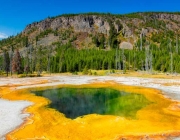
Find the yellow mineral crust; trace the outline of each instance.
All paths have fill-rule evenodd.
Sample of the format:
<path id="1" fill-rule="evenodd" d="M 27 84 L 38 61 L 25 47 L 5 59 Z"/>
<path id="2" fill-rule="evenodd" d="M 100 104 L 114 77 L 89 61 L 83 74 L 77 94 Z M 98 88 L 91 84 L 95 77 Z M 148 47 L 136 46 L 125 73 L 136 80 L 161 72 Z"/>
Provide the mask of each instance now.
<path id="1" fill-rule="evenodd" d="M 168 139 L 169 136 L 178 136 L 180 131 L 180 110 L 178 107 L 180 103 L 169 100 L 171 99 L 164 98 L 160 91 L 154 89 L 121 85 L 113 82 L 107 82 L 105 83 L 96 83 L 83 85 L 79 86 L 68 85 L 64 85 L 53 87 L 49 87 L 37 88 L 34 90 L 40 90 L 52 88 L 69 87 L 78 88 L 82 88 L 86 87 L 91 88 L 98 88 L 102 87 L 111 88 L 132 93 L 136 93 L 143 94 L 148 100 L 152 102 L 151 104 L 142 109 L 137 112 L 137 119 L 129 119 L 117 116 L 109 115 L 98 115 L 96 114 L 88 115 L 74 119 L 74 120 L 66 118 L 63 114 L 53 109 L 47 108 L 46 105 L 50 102 L 48 99 L 30 94 L 30 89 L 12 90 L 8 87 L 2 87 L 1 92 L 2 98 L 12 100 L 27 100 L 33 102 L 34 104 L 23 111 L 30 113 L 30 117 L 26 120 L 24 124 L 6 136 L 7 140 L 32 140 L 36 139 L 41 140 L 102 140 L 118 140 L 122 138 L 133 139 L 144 139 L 148 137 L 158 139 Z"/>

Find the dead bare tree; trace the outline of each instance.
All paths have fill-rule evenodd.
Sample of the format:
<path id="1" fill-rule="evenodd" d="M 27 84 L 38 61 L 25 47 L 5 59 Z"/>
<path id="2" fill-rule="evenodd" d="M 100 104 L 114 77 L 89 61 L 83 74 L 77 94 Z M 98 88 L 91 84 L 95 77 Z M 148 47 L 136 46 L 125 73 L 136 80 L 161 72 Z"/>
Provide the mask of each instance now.
<path id="1" fill-rule="evenodd" d="M 118 51 L 116 47 L 116 51 L 115 62 L 115 67 L 117 71 L 118 68 Z"/>
<path id="2" fill-rule="evenodd" d="M 169 43 L 170 53 L 170 62 L 171 74 L 173 74 L 173 55 L 172 48 L 171 39 Z"/>
<path id="3" fill-rule="evenodd" d="M 142 32 L 140 35 L 140 51 L 142 51 Z"/>
<path id="4" fill-rule="evenodd" d="M 123 70 L 123 73 L 126 73 L 126 56 L 124 54 L 124 49 L 122 49 L 122 56 L 123 68 L 122 66 Z"/>
<path id="5" fill-rule="evenodd" d="M 147 73 L 149 70 L 149 65 L 150 55 L 149 50 L 149 46 L 148 44 L 145 48 L 145 69 Z"/>
<path id="6" fill-rule="evenodd" d="M 51 67 L 50 69 L 51 65 L 51 60 L 52 50 L 52 46 L 48 46 L 48 51 L 47 62 L 48 60 L 47 70 L 49 73 L 50 75 L 51 73 Z"/>
<path id="7" fill-rule="evenodd" d="M 151 50 L 150 54 L 150 58 L 149 62 L 150 72 L 152 75 L 153 65 L 153 55 Z"/>
<path id="8" fill-rule="evenodd" d="M 121 54 L 120 56 L 121 52 L 119 49 L 119 60 L 118 65 L 118 69 L 121 70 Z"/>
<path id="9" fill-rule="evenodd" d="M 11 46 L 9 54 L 10 62 L 10 74 L 12 77 L 12 64 L 13 52 L 13 47 Z"/>
<path id="10" fill-rule="evenodd" d="M 176 34 L 176 53 L 178 54 L 179 47 L 178 44 L 178 36 Z"/>

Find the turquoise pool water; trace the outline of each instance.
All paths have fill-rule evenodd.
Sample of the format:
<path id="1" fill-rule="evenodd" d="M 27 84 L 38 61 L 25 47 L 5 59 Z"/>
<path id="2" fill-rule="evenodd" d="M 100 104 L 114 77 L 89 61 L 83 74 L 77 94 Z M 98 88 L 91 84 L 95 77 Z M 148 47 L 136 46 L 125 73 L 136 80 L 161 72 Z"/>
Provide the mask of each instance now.
<path id="1" fill-rule="evenodd" d="M 48 106 L 48 107 L 53 108 L 57 110 L 62 113 L 64 113 L 67 118 L 69 118 L 73 119 L 82 116 L 90 114 L 111 115 L 121 116 L 129 118 L 136 118 L 136 115 L 137 111 L 151 103 L 143 96 L 145 95 L 138 94 L 134 94 L 123 92 L 116 90 L 108 88 L 96 88 L 98 89 L 92 88 L 60 88 L 58 89 L 50 89 L 42 91 L 36 91 L 32 92 L 34 93 L 38 96 L 42 96 L 51 100 L 51 102 Z"/>

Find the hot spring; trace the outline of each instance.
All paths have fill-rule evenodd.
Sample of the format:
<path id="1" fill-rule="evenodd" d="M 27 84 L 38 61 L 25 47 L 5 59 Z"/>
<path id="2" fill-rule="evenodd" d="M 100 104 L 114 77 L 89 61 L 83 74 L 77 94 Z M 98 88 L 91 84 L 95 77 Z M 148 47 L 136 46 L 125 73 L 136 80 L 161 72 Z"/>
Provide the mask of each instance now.
<path id="1" fill-rule="evenodd" d="M 114 89 L 108 88 L 60 88 L 58 89 L 49 89 L 41 91 L 32 91 L 38 96 L 42 96 L 49 99 L 51 102 L 48 106 L 49 108 L 53 108 L 64 114 L 68 118 L 74 119 L 78 117 L 82 117 L 85 115 L 93 114 L 108 115 L 120 116 L 128 118 L 135 119 L 137 111 L 151 103 L 147 100 L 144 95 L 119 91 Z"/>

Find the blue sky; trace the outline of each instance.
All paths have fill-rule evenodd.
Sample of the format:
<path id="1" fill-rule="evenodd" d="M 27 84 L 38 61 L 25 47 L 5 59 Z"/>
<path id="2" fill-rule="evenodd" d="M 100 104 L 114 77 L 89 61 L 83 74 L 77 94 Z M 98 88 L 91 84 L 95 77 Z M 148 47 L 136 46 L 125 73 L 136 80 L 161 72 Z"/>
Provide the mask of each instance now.
<path id="1" fill-rule="evenodd" d="M 26 25 L 31 23 L 35 21 L 39 21 L 49 16 L 54 16 L 66 13 L 73 13 L 96 12 L 108 12 L 116 14 L 121 14 L 135 12 L 153 11 L 176 12 L 180 11 L 180 5 L 179 7 L 180 1 L 178 0 L 98 0 L 92 0 L 88 1 L 82 0 L 0 0 L 0 39 L 11 35 L 14 35 L 20 32 L 24 29 Z"/>

